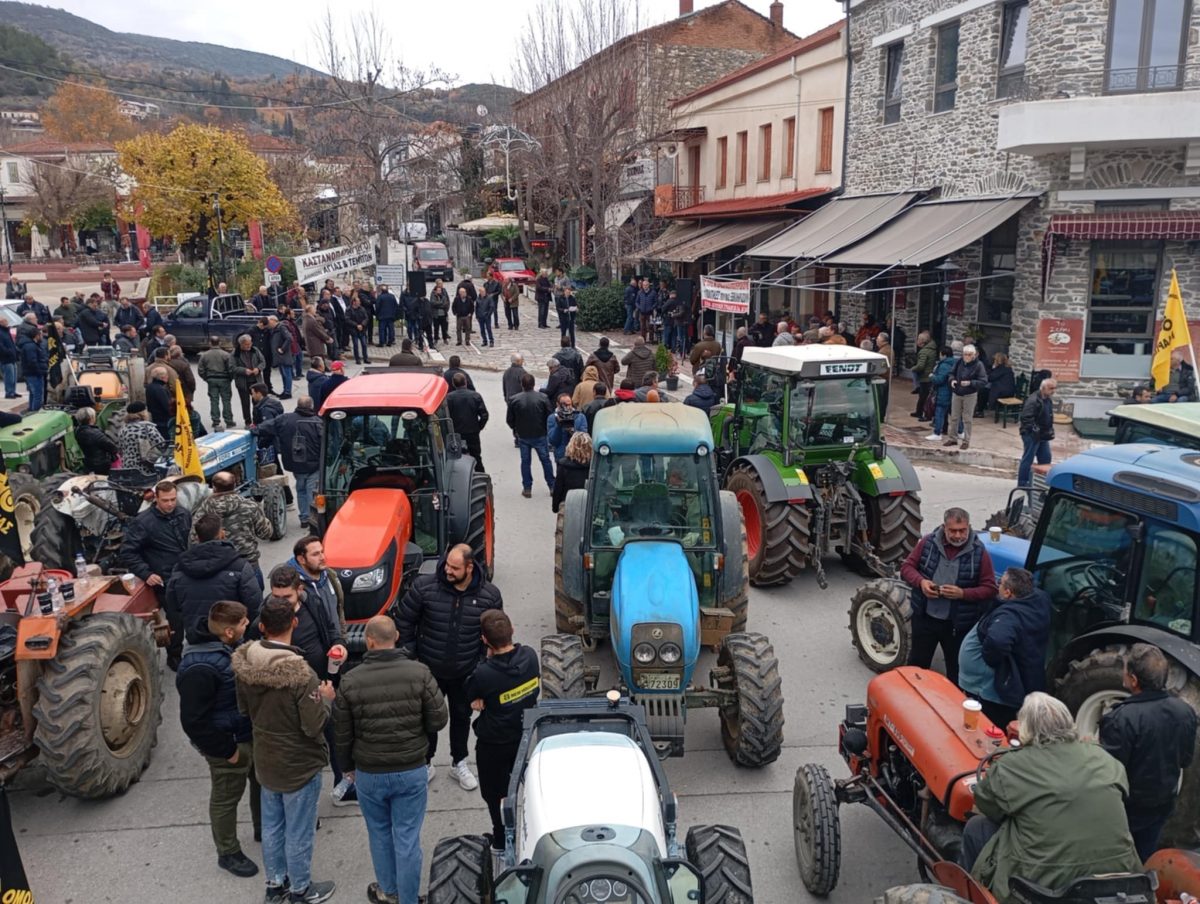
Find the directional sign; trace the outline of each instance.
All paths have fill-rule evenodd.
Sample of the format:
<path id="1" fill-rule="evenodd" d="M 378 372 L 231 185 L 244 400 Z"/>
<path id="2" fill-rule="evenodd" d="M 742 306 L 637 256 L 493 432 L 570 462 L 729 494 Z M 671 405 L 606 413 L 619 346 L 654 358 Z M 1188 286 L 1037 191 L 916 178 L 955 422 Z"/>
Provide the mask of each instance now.
<path id="1" fill-rule="evenodd" d="M 278 273 L 282 267 L 282 261 L 278 256 L 272 255 L 266 259 L 265 268 L 272 273 Z"/>

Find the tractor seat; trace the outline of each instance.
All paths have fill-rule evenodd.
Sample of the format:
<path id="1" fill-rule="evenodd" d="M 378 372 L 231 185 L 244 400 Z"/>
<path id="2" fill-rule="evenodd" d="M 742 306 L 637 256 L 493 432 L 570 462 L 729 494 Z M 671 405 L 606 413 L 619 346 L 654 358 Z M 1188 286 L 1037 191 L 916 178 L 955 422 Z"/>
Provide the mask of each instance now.
<path id="1" fill-rule="evenodd" d="M 412 469 L 403 469 L 399 467 L 385 467 L 367 466 L 358 471 L 354 476 L 349 487 L 349 492 L 366 488 L 380 488 L 399 489 L 410 495 L 416 490 L 416 483 L 414 479 L 402 471 Z"/>
<path id="2" fill-rule="evenodd" d="M 668 524 L 670 520 L 670 501 L 668 489 L 664 484 L 638 484 L 633 490 L 630 505 L 630 520 L 635 524 Z"/>
<path id="3" fill-rule="evenodd" d="M 1096 904 L 1119 901 L 1123 904 L 1154 904 L 1157 874 L 1151 873 L 1115 873 L 1084 877 L 1059 890 L 1051 890 L 1025 879 L 1018 877 L 1011 878 L 1009 883 L 1011 896 L 1014 900 L 1028 904 Z"/>

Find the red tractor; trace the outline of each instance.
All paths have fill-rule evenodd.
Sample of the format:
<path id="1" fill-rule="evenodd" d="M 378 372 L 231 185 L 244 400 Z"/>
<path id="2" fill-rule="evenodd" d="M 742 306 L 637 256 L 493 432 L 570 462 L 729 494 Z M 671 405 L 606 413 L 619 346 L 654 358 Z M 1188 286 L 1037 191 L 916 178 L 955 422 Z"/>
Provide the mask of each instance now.
<path id="1" fill-rule="evenodd" d="M 964 694 L 942 674 L 913 667 L 902 667 L 875 677 L 868 685 L 866 705 L 849 704 L 838 732 L 838 750 L 850 769 L 851 777 L 833 781 L 823 766 L 804 763 L 797 772 L 793 792 L 794 843 L 802 880 L 812 895 L 828 896 L 839 879 L 841 853 L 840 804 L 858 803 L 874 810 L 915 853 L 923 881 L 943 888 L 934 894 L 928 885 L 889 890 L 883 899 L 888 904 L 914 904 L 937 901 L 997 904 L 992 894 L 958 865 L 963 829 L 974 804 L 974 788 L 993 758 L 1013 749 L 1004 731 L 980 714 L 974 731 L 964 725 Z M 1200 854 L 1170 849 L 1157 852 L 1146 865 L 1147 872 L 1081 878 L 1065 889 L 1049 890 L 1022 879 L 1011 880 L 1012 898 L 1027 904 L 1097 904 L 1111 902 L 1152 904 L 1177 899 L 1181 892 L 1200 895 Z"/>
<path id="2" fill-rule="evenodd" d="M 469 543 L 490 579 L 494 562 L 494 512 L 491 479 L 480 471 L 454 431 L 444 403 L 449 388 L 441 375 L 427 371 L 381 368 L 356 377 L 337 387 L 322 404 L 323 448 L 317 493 L 310 521 L 324 541 L 327 564 L 336 570 L 344 590 L 350 653 L 365 651 L 365 622 L 373 616 L 390 612 L 418 573 L 431 571 L 449 548 L 459 543 Z"/>

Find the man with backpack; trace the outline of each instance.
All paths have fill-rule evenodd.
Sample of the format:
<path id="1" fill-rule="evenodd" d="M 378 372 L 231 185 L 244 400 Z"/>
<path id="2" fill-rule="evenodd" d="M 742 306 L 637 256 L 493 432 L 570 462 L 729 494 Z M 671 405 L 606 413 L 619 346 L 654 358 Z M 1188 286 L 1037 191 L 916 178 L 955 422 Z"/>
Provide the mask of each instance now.
<path id="1" fill-rule="evenodd" d="M 306 527 L 311 508 L 311 503 L 316 491 L 322 439 L 322 422 L 316 412 L 312 398 L 306 395 L 298 397 L 296 411 L 281 415 L 251 428 L 255 435 L 272 443 L 282 458 L 285 469 L 292 473 L 296 484 L 300 526 Z"/>

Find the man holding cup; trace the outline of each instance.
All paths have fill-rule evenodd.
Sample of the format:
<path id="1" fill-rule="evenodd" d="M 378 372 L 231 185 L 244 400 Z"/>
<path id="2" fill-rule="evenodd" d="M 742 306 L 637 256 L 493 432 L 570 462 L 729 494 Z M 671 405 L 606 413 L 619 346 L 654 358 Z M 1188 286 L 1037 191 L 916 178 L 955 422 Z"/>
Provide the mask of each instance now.
<path id="1" fill-rule="evenodd" d="M 996 596 L 997 588 L 993 565 L 985 547 L 971 527 L 969 514 L 963 508 L 953 507 L 945 512 L 942 525 L 919 541 L 901 566 L 901 577 L 912 589 L 911 646 L 908 665 L 929 669 L 935 652 L 940 645 L 944 657 L 947 677 L 957 685 L 959 677 L 959 649 L 967 633 L 974 627 L 986 605 Z"/>

